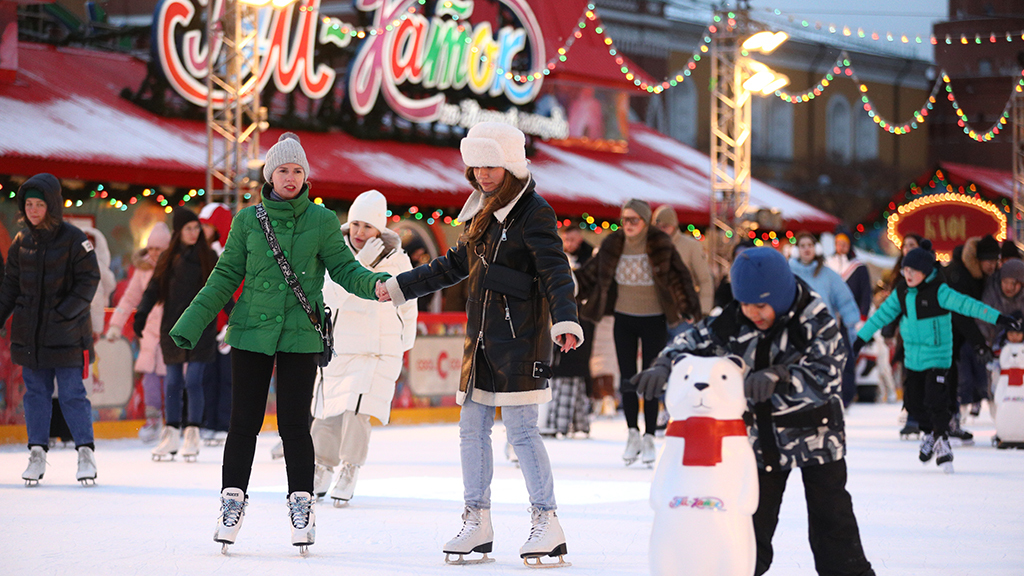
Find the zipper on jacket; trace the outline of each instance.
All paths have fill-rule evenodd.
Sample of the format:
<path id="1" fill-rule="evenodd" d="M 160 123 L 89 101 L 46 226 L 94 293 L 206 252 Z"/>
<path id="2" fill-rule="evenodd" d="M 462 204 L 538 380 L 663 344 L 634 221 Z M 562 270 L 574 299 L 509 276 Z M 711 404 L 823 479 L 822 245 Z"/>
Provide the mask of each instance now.
<path id="1" fill-rule="evenodd" d="M 475 365 L 478 349 L 485 349 L 484 336 L 484 329 L 486 317 L 487 304 L 490 296 L 490 290 L 485 290 L 481 311 L 480 328 L 477 339 L 476 346 L 473 353 L 471 375 L 471 385 L 467 387 L 467 394 L 475 387 L 476 367 Z M 496 260 L 496 258 L 502 242 L 507 241 L 507 230 L 514 220 L 501 223 L 502 229 L 500 238 L 496 245 L 491 261 Z M 489 263 L 484 256 L 477 253 L 486 271 L 489 267 Z M 506 306 L 506 319 L 510 320 L 507 305 Z"/>
<path id="2" fill-rule="evenodd" d="M 502 295 L 505 311 L 505 318 L 509 325 L 511 331 L 511 335 L 513 339 L 516 337 L 515 334 L 514 325 L 511 318 L 510 311 L 507 298 L 505 295 Z"/>

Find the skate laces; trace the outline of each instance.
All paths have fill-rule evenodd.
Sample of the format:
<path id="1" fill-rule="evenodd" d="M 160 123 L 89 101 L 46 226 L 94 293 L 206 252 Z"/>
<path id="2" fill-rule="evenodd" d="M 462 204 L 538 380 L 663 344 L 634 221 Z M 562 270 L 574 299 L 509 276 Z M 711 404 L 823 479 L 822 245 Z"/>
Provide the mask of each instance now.
<path id="1" fill-rule="evenodd" d="M 293 527 L 300 529 L 305 528 L 308 523 L 311 505 L 311 499 L 305 496 L 294 495 L 288 500 L 289 514 Z"/>
<path id="2" fill-rule="evenodd" d="M 41 450 L 34 450 L 30 451 L 30 455 L 29 462 L 30 466 L 35 465 L 45 466 L 46 462 L 45 451 Z"/>
<path id="3" fill-rule="evenodd" d="M 465 538 L 472 534 L 481 524 L 482 519 L 480 512 L 467 506 L 462 516 L 464 522 L 462 527 L 455 539 L 457 540 Z"/>
<path id="4" fill-rule="evenodd" d="M 222 524 L 226 527 L 230 528 L 235 526 L 239 522 L 245 507 L 245 500 L 238 500 L 222 497 L 221 500 L 221 510 Z"/>
<path id="5" fill-rule="evenodd" d="M 535 541 L 542 539 L 545 535 L 549 526 L 550 515 L 534 506 L 528 509 L 531 513 L 532 527 L 527 542 Z"/>
<path id="6" fill-rule="evenodd" d="M 346 481 L 350 481 L 354 478 L 355 472 L 357 467 L 353 464 L 346 462 L 342 465 L 341 475 Z"/>

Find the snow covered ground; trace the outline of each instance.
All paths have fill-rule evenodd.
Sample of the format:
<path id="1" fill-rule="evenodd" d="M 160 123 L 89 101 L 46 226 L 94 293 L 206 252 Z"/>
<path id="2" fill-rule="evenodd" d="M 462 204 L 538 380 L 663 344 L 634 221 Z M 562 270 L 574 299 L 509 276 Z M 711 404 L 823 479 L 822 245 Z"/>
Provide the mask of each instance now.
<path id="1" fill-rule="evenodd" d="M 444 566 L 441 546 L 459 530 L 462 492 L 456 425 L 375 428 L 367 465 L 362 469 L 355 497 L 347 508 L 317 507 L 317 542 L 303 559 L 290 544 L 285 505 L 285 464 L 268 456 L 277 435 L 261 435 L 250 488 L 250 503 L 238 541 L 226 557 L 211 539 L 218 506 L 221 448 L 204 448 L 197 463 L 150 461 L 149 448 L 136 440 L 98 441 L 98 486 L 84 489 L 74 480 L 76 456 L 72 449 L 51 449 L 46 475 L 39 487 L 25 488 L 20 475 L 28 461 L 24 446 L 0 445 L 0 575 L 225 574 L 235 575 L 369 574 L 525 574 L 518 552 L 529 531 L 528 501 L 520 472 L 503 457 L 504 433 L 500 423 L 495 427 L 496 471 L 492 489 L 496 563 L 464 567 Z M 916 442 L 898 440 L 898 405 L 855 405 L 848 415 L 849 483 L 866 553 L 879 576 L 1018 576 L 1024 572 L 1024 451 L 998 451 L 987 443 L 994 427 L 987 413 L 967 424 L 979 440 L 975 446 L 954 448 L 956 473 L 946 476 L 933 464 L 918 463 Z M 652 513 L 646 501 L 652 470 L 639 466 L 623 467 L 620 456 L 626 434 L 621 420 L 597 419 L 590 439 L 546 441 L 554 468 L 560 519 L 567 536 L 571 574 L 647 575 L 647 552 Z M 806 516 L 799 474 L 792 474 L 775 541 L 776 559 L 770 574 L 794 576 L 815 574 L 806 536 Z"/>

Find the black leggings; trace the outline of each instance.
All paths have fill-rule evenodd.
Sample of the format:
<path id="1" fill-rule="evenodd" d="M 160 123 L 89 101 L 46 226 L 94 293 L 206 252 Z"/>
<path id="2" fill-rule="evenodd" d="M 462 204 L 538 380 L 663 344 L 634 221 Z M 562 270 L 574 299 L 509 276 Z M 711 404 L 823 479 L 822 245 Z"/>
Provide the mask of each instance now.
<path id="1" fill-rule="evenodd" d="M 646 370 L 668 342 L 667 322 L 664 315 L 652 316 L 638 316 L 616 313 L 613 334 L 620 374 L 620 390 L 622 397 L 622 405 L 628 428 L 638 429 L 639 398 L 636 393 L 636 387 L 628 381 L 637 373 L 638 341 L 642 346 L 642 365 Z M 659 409 L 659 402 L 655 400 L 644 403 L 645 423 L 645 434 L 655 434 Z"/>
<path id="2" fill-rule="evenodd" d="M 225 443 L 222 471 L 222 488 L 235 487 L 247 491 L 255 452 L 257 436 L 263 424 L 270 382 L 274 367 L 275 356 L 267 355 L 233 348 L 231 352 L 232 370 L 232 401 L 229 433 Z M 314 354 L 277 352 L 277 408 L 278 426 L 284 449 L 289 493 L 303 491 L 313 493 L 314 450 L 309 428 L 309 413 L 317 367 Z"/>

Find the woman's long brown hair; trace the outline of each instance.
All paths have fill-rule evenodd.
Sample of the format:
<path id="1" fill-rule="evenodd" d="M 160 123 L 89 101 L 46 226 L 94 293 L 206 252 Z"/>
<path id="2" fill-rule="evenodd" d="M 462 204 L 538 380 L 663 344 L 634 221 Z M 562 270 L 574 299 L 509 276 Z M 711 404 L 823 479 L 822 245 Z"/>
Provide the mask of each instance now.
<path id="1" fill-rule="evenodd" d="M 814 270 L 812 276 L 817 277 L 821 270 L 825 265 L 825 261 L 822 255 L 815 253 L 814 261 L 817 265 Z M 798 245 L 800 240 L 806 237 L 811 239 L 813 244 L 817 245 L 817 240 L 813 234 L 807 231 L 802 231 L 797 233 L 796 238 L 796 242 Z"/>
<path id="2" fill-rule="evenodd" d="M 486 197 L 482 208 L 472 219 L 460 237 L 460 241 L 465 242 L 470 248 L 482 238 L 490 223 L 490 217 L 493 213 L 509 203 L 522 191 L 529 181 L 528 179 L 520 179 L 514 176 L 510 171 L 506 170 L 504 179 L 494 193 Z M 473 167 L 467 167 L 465 173 L 466 178 L 476 190 L 483 192 L 475 178 Z"/>
<path id="3" fill-rule="evenodd" d="M 159 287 L 159 296 L 158 303 L 165 302 L 169 294 L 170 273 L 169 273 L 175 260 L 186 247 L 182 248 L 181 239 L 181 230 L 174 232 L 168 248 L 161 254 L 154 270 L 153 280 L 157 280 Z M 216 264 L 217 257 L 215 253 L 208 245 L 204 234 L 201 229 L 195 247 L 201 268 L 203 283 L 205 283 Z"/>

